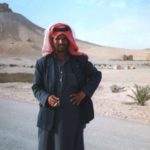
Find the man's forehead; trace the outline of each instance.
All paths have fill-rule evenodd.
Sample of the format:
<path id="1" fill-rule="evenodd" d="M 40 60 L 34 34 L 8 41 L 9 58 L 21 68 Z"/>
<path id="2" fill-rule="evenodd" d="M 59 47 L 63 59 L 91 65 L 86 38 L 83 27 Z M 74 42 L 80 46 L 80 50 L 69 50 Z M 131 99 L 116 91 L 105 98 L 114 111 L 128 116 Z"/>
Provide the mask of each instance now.
<path id="1" fill-rule="evenodd" d="M 59 38 L 60 40 L 60 38 L 64 39 L 68 39 L 66 35 L 62 34 L 59 35 L 54 37 L 55 39 Z"/>

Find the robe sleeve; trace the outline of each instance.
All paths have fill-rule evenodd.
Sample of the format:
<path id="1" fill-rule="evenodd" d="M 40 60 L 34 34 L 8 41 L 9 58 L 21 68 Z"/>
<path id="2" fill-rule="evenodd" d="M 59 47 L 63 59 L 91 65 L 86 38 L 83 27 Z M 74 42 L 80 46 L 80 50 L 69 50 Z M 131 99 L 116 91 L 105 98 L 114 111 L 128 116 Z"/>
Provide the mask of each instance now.
<path id="1" fill-rule="evenodd" d="M 42 106 L 46 106 L 48 104 L 47 102 L 49 95 L 49 93 L 45 90 L 43 85 L 44 83 L 44 77 L 43 75 L 44 71 L 42 63 L 39 59 L 36 63 L 34 76 L 33 79 L 33 83 L 32 88 L 34 96 L 35 96 Z"/>

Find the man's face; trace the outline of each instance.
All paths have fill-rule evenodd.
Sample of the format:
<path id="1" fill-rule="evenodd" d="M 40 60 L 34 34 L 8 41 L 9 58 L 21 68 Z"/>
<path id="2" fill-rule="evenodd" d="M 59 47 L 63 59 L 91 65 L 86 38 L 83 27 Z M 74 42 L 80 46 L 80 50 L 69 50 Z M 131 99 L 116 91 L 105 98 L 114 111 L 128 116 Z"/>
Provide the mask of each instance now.
<path id="1" fill-rule="evenodd" d="M 69 42 L 66 36 L 62 34 L 58 36 L 53 39 L 53 43 L 54 47 L 57 52 L 64 52 L 68 51 L 69 46 Z"/>

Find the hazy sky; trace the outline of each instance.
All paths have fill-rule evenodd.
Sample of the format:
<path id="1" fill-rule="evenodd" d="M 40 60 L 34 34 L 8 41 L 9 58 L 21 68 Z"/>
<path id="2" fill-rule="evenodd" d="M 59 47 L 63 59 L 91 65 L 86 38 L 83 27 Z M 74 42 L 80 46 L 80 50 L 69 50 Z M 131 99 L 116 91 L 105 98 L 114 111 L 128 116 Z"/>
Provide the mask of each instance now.
<path id="1" fill-rule="evenodd" d="M 57 22 L 61 22 L 69 24 L 73 29 L 75 33 L 75 37 L 79 39 L 87 41 L 96 43 L 100 45 L 112 46 L 113 47 L 129 48 L 133 49 L 140 48 L 150 48 L 150 0 L 0 0 L 1 3 L 5 2 L 9 4 L 11 9 L 15 12 L 19 13 L 23 15 L 36 24 L 44 28 L 46 28 L 50 25 Z"/>

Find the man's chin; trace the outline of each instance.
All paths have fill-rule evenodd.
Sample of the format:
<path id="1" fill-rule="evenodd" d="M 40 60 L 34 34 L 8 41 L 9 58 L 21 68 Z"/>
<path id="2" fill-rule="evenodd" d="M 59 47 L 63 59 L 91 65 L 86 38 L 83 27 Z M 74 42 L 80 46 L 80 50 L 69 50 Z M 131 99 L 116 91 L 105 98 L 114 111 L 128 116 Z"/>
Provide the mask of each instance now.
<path id="1" fill-rule="evenodd" d="M 57 49 L 57 52 L 62 53 L 66 51 L 65 49 Z"/>
<path id="2" fill-rule="evenodd" d="M 58 47 L 57 51 L 60 52 L 66 52 L 67 50 L 65 46 L 60 46 L 62 47 Z"/>

